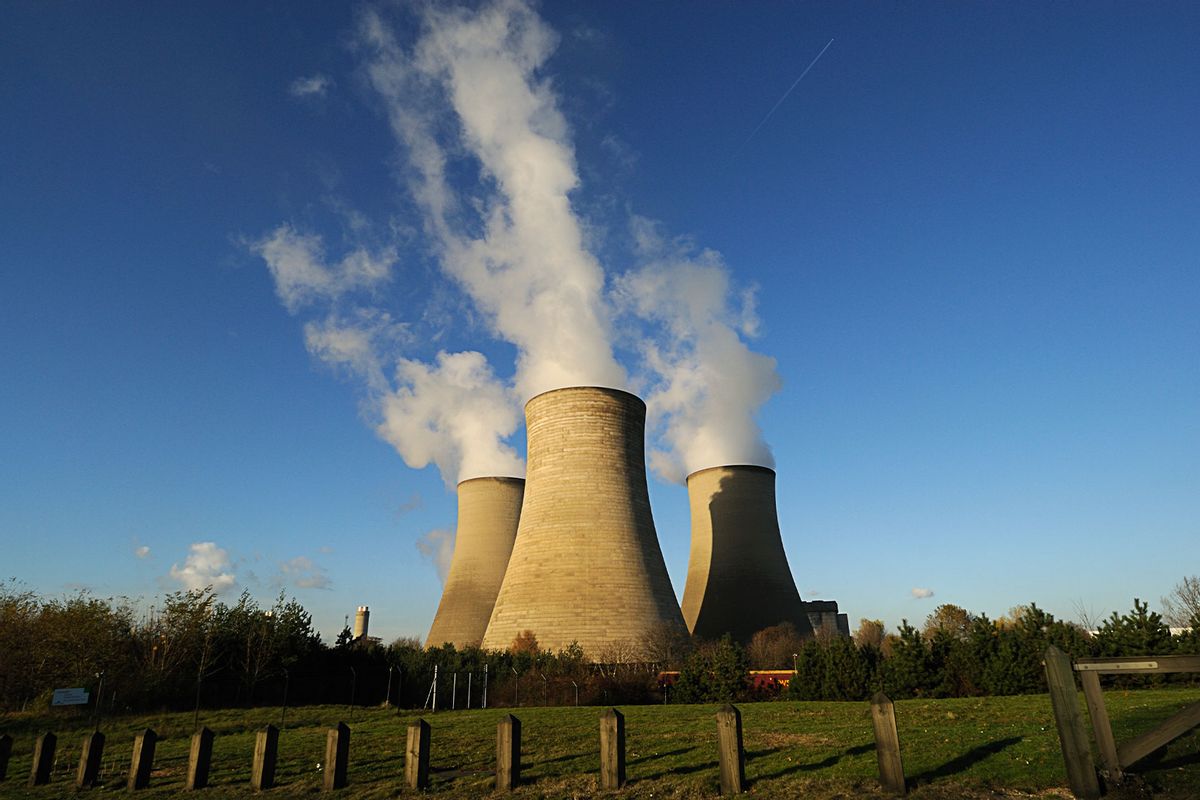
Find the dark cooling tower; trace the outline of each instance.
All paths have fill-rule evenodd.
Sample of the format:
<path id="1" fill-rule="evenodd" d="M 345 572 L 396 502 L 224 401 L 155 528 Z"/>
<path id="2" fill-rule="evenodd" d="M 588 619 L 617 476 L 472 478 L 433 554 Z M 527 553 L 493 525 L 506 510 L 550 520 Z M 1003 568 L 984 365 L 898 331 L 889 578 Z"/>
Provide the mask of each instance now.
<path id="1" fill-rule="evenodd" d="M 450 642 L 460 649 L 469 645 L 478 645 L 483 638 L 511 554 L 520 516 L 525 484 L 524 479 L 504 477 L 482 477 L 463 481 L 457 486 L 458 518 L 454 552 L 442 597 L 426 642 L 427 647 Z"/>
<path id="2" fill-rule="evenodd" d="M 696 636 L 712 640 L 728 633 L 736 640 L 746 644 L 758 630 L 790 621 L 802 636 L 812 635 L 811 624 L 792 577 L 782 543 L 776 508 L 774 470 L 759 466 L 735 465 L 709 468 L 692 473 L 687 480 L 691 512 L 691 549 L 682 609 L 688 628 Z"/>
<path id="3" fill-rule="evenodd" d="M 633 394 L 608 388 L 574 387 L 546 392 L 531 399 L 526 406 L 528 457 L 526 492 L 515 546 L 483 642 L 485 649 L 507 649 L 519 633 L 530 629 L 541 647 L 559 651 L 576 641 L 592 661 L 638 656 L 646 642 L 684 633 L 684 625 L 660 549 L 649 504 L 645 468 L 645 404 Z"/>

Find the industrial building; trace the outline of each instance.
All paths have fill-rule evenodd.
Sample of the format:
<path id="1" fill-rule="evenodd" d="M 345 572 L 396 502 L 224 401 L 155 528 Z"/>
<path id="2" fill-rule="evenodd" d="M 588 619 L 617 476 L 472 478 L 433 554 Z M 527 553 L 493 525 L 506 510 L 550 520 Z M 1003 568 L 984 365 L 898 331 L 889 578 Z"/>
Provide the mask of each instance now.
<path id="1" fill-rule="evenodd" d="M 774 471 L 766 467 L 747 465 L 727 465 L 700 470 L 688 476 L 687 483 L 691 515 L 691 543 L 687 578 L 681 610 L 692 635 L 712 640 L 727 633 L 744 645 L 759 630 L 786 622 L 791 623 L 803 637 L 814 634 L 809 612 L 798 593 L 784 550 L 777 516 Z"/>
<path id="2" fill-rule="evenodd" d="M 462 481 L 457 488 L 458 515 L 454 550 L 440 603 L 426 641 L 427 648 L 450 642 L 458 649 L 481 644 L 508 564 L 517 532 L 525 486 L 524 479 L 508 477 L 481 477 Z"/>
<path id="3" fill-rule="evenodd" d="M 649 501 L 645 465 L 645 403 L 626 391 L 597 387 L 568 387 L 534 396 L 525 407 L 528 441 L 525 493 L 516 539 L 483 641 L 484 649 L 507 649 L 520 632 L 533 630 L 540 647 L 558 650 L 577 642 L 590 659 L 603 660 L 619 652 L 636 658 L 629 650 L 667 634 L 684 634 L 684 622 L 660 550 Z"/>

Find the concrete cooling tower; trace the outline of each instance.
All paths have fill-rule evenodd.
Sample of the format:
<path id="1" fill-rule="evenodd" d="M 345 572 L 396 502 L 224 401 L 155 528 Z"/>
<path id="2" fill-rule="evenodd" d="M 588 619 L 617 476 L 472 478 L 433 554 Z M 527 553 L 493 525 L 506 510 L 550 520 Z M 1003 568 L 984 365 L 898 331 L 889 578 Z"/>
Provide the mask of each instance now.
<path id="1" fill-rule="evenodd" d="M 505 477 L 481 477 L 462 481 L 457 488 L 458 518 L 454 551 L 443 594 L 425 646 L 438 646 L 450 641 L 457 648 L 479 644 L 484 636 L 511 554 L 520 516 L 525 484 L 524 479 Z"/>
<path id="2" fill-rule="evenodd" d="M 562 649 L 577 641 L 589 659 L 603 660 L 619 652 L 635 656 L 643 643 L 686 631 L 658 543 L 648 496 L 645 467 L 645 404 L 633 394 L 608 388 L 574 387 L 549 391 L 530 399 L 525 408 L 528 436 L 526 489 L 517 538 L 483 643 L 484 649 L 507 649 L 520 632 L 531 630 L 542 648 Z"/>
<path id="3" fill-rule="evenodd" d="M 757 631 L 784 622 L 791 622 L 802 636 L 812 636 L 812 626 L 793 579 L 782 544 L 776 509 L 775 472 L 765 467 L 742 465 L 712 467 L 692 473 L 687 480 L 691 514 L 692 539 L 682 610 L 688 629 L 696 636 L 712 640 L 728 633 L 736 640 L 746 644 Z"/>

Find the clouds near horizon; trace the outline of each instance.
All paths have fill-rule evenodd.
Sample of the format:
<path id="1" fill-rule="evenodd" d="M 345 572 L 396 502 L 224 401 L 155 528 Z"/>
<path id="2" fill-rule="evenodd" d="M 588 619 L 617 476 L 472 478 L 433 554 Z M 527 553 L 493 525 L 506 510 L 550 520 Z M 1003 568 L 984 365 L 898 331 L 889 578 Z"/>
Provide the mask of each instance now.
<path id="1" fill-rule="evenodd" d="M 183 565 L 173 563 L 168 573 L 170 578 L 189 591 L 202 590 L 211 586 L 214 591 L 219 594 L 229 590 L 237 584 L 237 578 L 233 572 L 229 555 L 226 550 L 217 546 L 215 542 L 205 541 L 191 544 Z"/>

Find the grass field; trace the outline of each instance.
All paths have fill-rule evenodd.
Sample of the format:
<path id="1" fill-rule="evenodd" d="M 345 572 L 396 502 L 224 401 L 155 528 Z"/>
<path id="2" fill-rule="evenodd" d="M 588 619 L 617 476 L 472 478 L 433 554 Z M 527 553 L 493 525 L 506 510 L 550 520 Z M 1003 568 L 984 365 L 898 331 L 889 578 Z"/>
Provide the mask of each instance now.
<path id="1" fill-rule="evenodd" d="M 1016 697 L 901 701 L 895 705 L 906 773 L 913 798 L 1070 797 L 1047 695 Z M 704 798 L 717 796 L 716 706 L 625 706 L 629 785 L 619 793 L 602 793 L 598 787 L 598 707 L 524 708 L 514 710 L 523 723 L 523 784 L 516 797 L 577 798 L 599 796 L 642 798 Z M 775 702 L 741 704 L 749 795 L 770 798 L 841 798 L 880 797 L 868 704 L 825 702 Z M 291 797 L 320 792 L 326 729 L 343 720 L 351 726 L 350 786 L 338 795 L 349 798 L 383 798 L 410 795 L 402 780 L 406 725 L 421 714 L 405 711 L 321 706 L 289 709 L 280 741 L 277 787 L 265 795 Z M 0 717 L 0 731 L 14 737 L 7 780 L 0 784 L 0 798 L 45 798 L 71 796 L 81 740 L 89 728 L 86 717 L 71 711 L 45 714 L 11 714 Z M 441 798 L 474 798 L 492 793 L 496 723 L 509 709 L 424 713 L 432 728 L 431 795 Z M 160 736 L 150 788 L 140 794 L 146 797 L 172 796 L 183 789 L 193 715 L 166 713 L 104 719 L 107 739 L 103 784 L 89 794 L 124 793 L 134 733 L 148 726 Z M 211 784 L 200 796 L 216 798 L 253 797 L 248 783 L 255 730 L 268 723 L 280 724 L 280 708 L 201 712 L 201 722 L 216 733 Z M 1140 764 L 1132 786 L 1116 796 L 1200 799 L 1200 734 L 1194 731 Z M 1200 699 L 1199 689 L 1113 691 L 1106 694 L 1118 742 L 1149 728 L 1178 709 Z M 27 788 L 35 736 L 49 729 L 59 735 L 57 764 L 51 786 Z"/>

